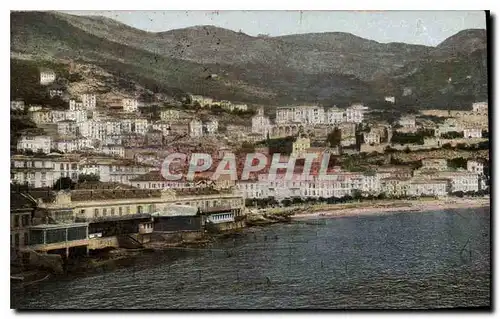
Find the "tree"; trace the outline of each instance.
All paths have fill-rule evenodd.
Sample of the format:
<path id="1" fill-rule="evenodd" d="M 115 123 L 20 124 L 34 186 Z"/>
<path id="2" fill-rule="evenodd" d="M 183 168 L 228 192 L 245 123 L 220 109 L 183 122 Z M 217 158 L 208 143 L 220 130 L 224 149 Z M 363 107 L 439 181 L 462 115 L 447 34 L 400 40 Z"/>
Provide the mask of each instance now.
<path id="1" fill-rule="evenodd" d="M 354 189 L 352 192 L 352 197 L 357 200 L 362 198 L 362 191 L 358 189 Z"/>
<path id="2" fill-rule="evenodd" d="M 53 189 L 56 190 L 64 190 L 73 189 L 74 187 L 74 182 L 68 177 L 60 177 L 54 184 Z"/>
<path id="3" fill-rule="evenodd" d="M 461 138 L 464 136 L 461 133 L 453 131 L 449 132 L 448 132 L 441 135 L 442 138 L 447 139 L 454 139 Z"/>
<path id="4" fill-rule="evenodd" d="M 332 132 L 328 134 L 327 139 L 328 144 L 329 142 L 330 147 L 334 147 L 339 145 L 342 139 L 342 134 L 340 129 L 338 128 L 336 126 Z"/>
<path id="5" fill-rule="evenodd" d="M 289 207 L 291 205 L 292 201 L 289 199 L 283 199 L 281 202 L 281 204 L 285 207 Z"/>
<path id="6" fill-rule="evenodd" d="M 456 158 L 455 158 L 447 160 L 447 165 L 452 168 L 462 168 L 466 169 L 467 167 L 467 159 L 466 159 L 462 157 L 458 157 Z"/>
<path id="7" fill-rule="evenodd" d="M 99 182 L 100 180 L 100 176 L 95 174 L 81 174 L 78 179 L 78 183 L 89 182 Z"/>

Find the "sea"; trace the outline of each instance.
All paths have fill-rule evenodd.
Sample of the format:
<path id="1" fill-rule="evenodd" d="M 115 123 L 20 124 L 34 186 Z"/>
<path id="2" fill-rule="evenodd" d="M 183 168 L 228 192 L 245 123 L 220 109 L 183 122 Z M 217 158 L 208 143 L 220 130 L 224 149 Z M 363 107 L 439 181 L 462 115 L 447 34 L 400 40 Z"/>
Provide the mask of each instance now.
<path id="1" fill-rule="evenodd" d="M 406 212 L 365 216 L 296 220 L 291 223 L 245 229 L 242 235 L 220 241 L 208 248 L 198 249 L 177 249 L 142 254 L 129 265 L 87 274 L 57 277 L 11 292 L 11 307 L 17 309 L 256 309 L 347 309 L 356 310 L 389 309 L 487 308 L 491 306 L 490 208 L 483 208 L 443 210 L 418 213 Z"/>

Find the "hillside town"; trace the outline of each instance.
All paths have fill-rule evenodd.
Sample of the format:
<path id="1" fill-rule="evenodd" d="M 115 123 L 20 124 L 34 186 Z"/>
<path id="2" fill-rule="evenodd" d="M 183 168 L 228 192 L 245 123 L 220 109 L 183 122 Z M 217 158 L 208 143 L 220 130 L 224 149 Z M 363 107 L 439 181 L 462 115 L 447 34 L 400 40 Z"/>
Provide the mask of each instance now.
<path id="1" fill-rule="evenodd" d="M 373 119 L 374 110 L 357 102 L 345 108 L 310 105 L 278 106 L 274 109 L 257 105 L 250 105 L 198 95 L 186 95 L 181 107 L 146 103 L 132 95 L 121 99 L 103 100 L 95 91 L 72 97 L 64 86 L 56 85 L 57 75 L 53 70 L 41 69 L 39 81 L 50 97 L 64 100 L 65 109 L 57 109 L 42 105 L 28 105 L 21 99 L 11 100 L 11 115 L 31 120 L 37 127 L 20 131 L 11 155 L 11 243 L 15 251 L 58 252 L 69 256 L 81 248 L 85 251 L 120 246 L 120 235 L 140 244 L 150 242 L 152 233 L 221 230 L 243 227 L 246 215 L 252 208 L 283 207 L 308 202 L 335 202 L 364 199 L 442 198 L 486 195 L 489 191 L 488 102 L 476 102 L 469 111 L 451 110 L 423 110 L 418 113 L 403 115 L 395 122 Z M 234 180 L 225 175 L 213 180 L 214 168 L 196 174 L 195 179 L 167 180 L 160 170 L 165 156 L 175 152 L 211 154 L 216 164 L 227 154 L 260 153 L 269 158 L 278 153 L 282 164 L 294 159 L 292 179 L 286 179 L 286 165 L 270 176 L 268 166 L 247 180 Z M 323 181 L 319 167 L 324 156 L 331 158 L 328 167 L 331 179 Z M 304 180 L 304 161 L 312 154 L 317 157 L 311 164 L 311 176 Z M 447 150 L 469 156 L 425 156 L 432 153 Z M 176 169 L 181 170 L 190 164 L 186 161 L 178 163 Z M 242 117 L 244 122 L 233 124 L 230 117 Z M 417 158 L 403 161 L 397 155 L 413 156 Z M 385 97 L 386 102 L 395 104 L 395 97 Z M 242 159 L 237 168 L 240 177 Z"/>

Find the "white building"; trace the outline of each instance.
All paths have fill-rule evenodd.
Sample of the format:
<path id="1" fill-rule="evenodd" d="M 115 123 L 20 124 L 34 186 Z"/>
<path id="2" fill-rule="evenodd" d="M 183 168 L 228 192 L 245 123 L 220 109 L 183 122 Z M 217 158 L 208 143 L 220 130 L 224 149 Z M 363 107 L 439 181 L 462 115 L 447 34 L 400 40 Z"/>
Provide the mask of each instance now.
<path id="1" fill-rule="evenodd" d="M 76 138 L 74 139 L 64 139 L 55 141 L 54 143 L 57 150 L 64 153 L 68 153 L 75 152 L 87 149 L 91 149 L 93 148 L 91 140 L 86 138 Z"/>
<path id="2" fill-rule="evenodd" d="M 484 170 L 485 164 L 484 166 L 484 161 L 480 160 L 468 160 L 467 163 L 467 171 L 475 173 L 479 175 L 483 175 L 484 174 Z"/>
<path id="3" fill-rule="evenodd" d="M 106 131 L 106 136 L 111 135 L 118 135 L 122 134 L 122 126 L 120 120 L 114 119 L 116 120 L 107 120 L 103 123 L 105 123 Z"/>
<path id="4" fill-rule="evenodd" d="M 433 177 L 431 178 L 445 178 L 451 181 L 450 185 L 449 192 L 454 192 L 461 191 L 466 192 L 470 191 L 477 192 L 479 189 L 479 175 L 476 173 L 465 171 L 438 171 L 440 172 L 435 172 L 428 175 Z"/>
<path id="5" fill-rule="evenodd" d="M 118 157 L 125 157 L 125 148 L 121 145 L 104 145 L 102 148 L 101 153 L 111 156 Z"/>
<path id="6" fill-rule="evenodd" d="M 400 118 L 398 124 L 405 128 L 415 128 L 416 126 L 416 117 L 413 115 L 407 115 L 409 116 L 404 116 Z"/>
<path id="7" fill-rule="evenodd" d="M 209 108 L 213 103 L 213 99 L 209 97 L 205 97 L 200 95 L 190 95 L 190 97 L 193 105 L 196 102 L 202 107 L 208 106 Z"/>
<path id="8" fill-rule="evenodd" d="M 125 99 L 123 99 L 122 102 L 123 110 L 126 112 L 131 112 L 129 113 L 136 112 L 138 109 L 138 101 L 137 99 L 127 98 Z"/>
<path id="9" fill-rule="evenodd" d="M 482 136 L 482 130 L 479 128 L 467 128 L 463 130 L 463 134 L 464 138 L 481 138 Z"/>
<path id="10" fill-rule="evenodd" d="M 52 123 L 52 116 L 51 111 L 47 109 L 43 109 L 43 110 L 34 111 L 29 114 L 32 121 L 37 125 L 46 124 Z"/>
<path id="11" fill-rule="evenodd" d="M 43 85 L 47 85 L 53 83 L 56 79 L 56 75 L 54 71 L 50 70 L 42 70 L 40 73 L 40 84 Z"/>
<path id="12" fill-rule="evenodd" d="M 441 124 L 435 129 L 435 135 L 436 137 L 440 137 L 444 134 L 451 132 L 459 132 L 463 131 L 463 130 L 462 126 L 458 123 L 456 119 L 450 118 L 448 118 Z"/>
<path id="13" fill-rule="evenodd" d="M 472 106 L 473 112 L 480 113 L 488 113 L 488 102 L 476 102 L 475 104 L 474 102 Z"/>
<path id="14" fill-rule="evenodd" d="M 376 196 L 376 195 L 380 194 L 381 191 L 380 178 L 377 174 L 364 174 L 363 177 L 363 183 L 361 189 L 363 193 L 363 194 L 367 194 Z"/>
<path id="15" fill-rule="evenodd" d="M 83 94 L 82 96 L 81 94 L 81 99 L 83 106 L 84 109 L 89 110 L 95 110 L 96 106 L 96 95 L 94 94 Z"/>
<path id="16" fill-rule="evenodd" d="M 259 108 L 259 109 L 256 115 L 252 117 L 252 133 L 255 133 L 262 134 L 262 136 L 267 136 L 271 129 L 271 123 L 269 118 L 264 115 L 264 111 L 263 108 Z"/>
<path id="17" fill-rule="evenodd" d="M 11 110 L 21 110 L 21 111 L 25 109 L 25 104 L 23 100 L 14 100 L 16 101 L 11 101 L 11 107 L 10 105 Z"/>
<path id="18" fill-rule="evenodd" d="M 321 124 L 325 124 L 325 113 L 324 108 L 316 106 L 291 106 L 289 107 L 278 107 L 276 110 L 276 123 L 280 124 L 293 123 L 299 123 L 312 125 Z"/>
<path id="19" fill-rule="evenodd" d="M 385 99 L 386 102 L 389 102 L 394 104 L 395 102 L 395 97 L 393 96 L 386 96 Z"/>
<path id="20" fill-rule="evenodd" d="M 102 145 L 122 145 L 123 143 L 123 136 L 121 135 L 106 135 L 104 139 L 102 141 Z"/>
<path id="21" fill-rule="evenodd" d="M 72 98 L 69 102 L 69 109 L 70 111 L 74 111 L 83 110 L 84 108 L 83 103 L 81 101 L 77 101 L 73 99 Z"/>
<path id="22" fill-rule="evenodd" d="M 356 138 L 355 136 L 351 136 L 349 137 L 342 137 L 341 144 L 340 142 L 341 146 L 346 147 L 354 145 L 356 145 Z"/>
<path id="23" fill-rule="evenodd" d="M 446 171 L 448 167 L 447 163 L 447 159 L 441 158 L 427 158 L 421 160 L 422 167 L 420 168 L 423 170 L 429 170 Z"/>
<path id="24" fill-rule="evenodd" d="M 78 123 L 79 128 L 79 132 L 82 136 L 87 137 L 93 139 L 101 140 L 101 141 L 105 138 L 106 134 L 106 131 L 107 127 L 105 122 L 96 121 L 94 120 Z"/>
<path id="25" fill-rule="evenodd" d="M 167 110 L 162 110 L 160 113 L 160 117 L 162 121 L 166 121 L 177 120 L 180 118 L 180 111 L 173 109 L 165 109 Z"/>
<path id="26" fill-rule="evenodd" d="M 64 111 L 64 119 L 67 120 L 72 120 L 78 123 L 87 121 L 87 115 L 86 111 L 82 110 L 76 110 L 72 111 Z"/>
<path id="27" fill-rule="evenodd" d="M 218 120 L 214 118 L 210 120 L 205 123 L 204 124 L 204 125 L 206 129 L 207 134 L 212 135 L 216 133 L 217 133 L 218 129 Z"/>
<path id="28" fill-rule="evenodd" d="M 29 157 L 20 155 L 16 155 L 11 158 L 11 181 L 20 184 L 27 184 L 31 187 L 52 187 L 55 181 L 53 174 L 54 163 L 51 158 L 45 158 Z"/>
<path id="29" fill-rule="evenodd" d="M 136 118 L 134 122 L 135 126 L 135 133 L 139 134 L 144 135 L 147 133 L 148 129 L 148 123 L 147 119 L 141 118 Z"/>
<path id="30" fill-rule="evenodd" d="M 202 121 L 201 121 L 197 119 L 193 119 L 189 122 L 189 126 L 190 136 L 193 137 L 201 137 L 203 134 L 203 126 Z"/>
<path id="31" fill-rule="evenodd" d="M 157 130 L 162 132 L 163 136 L 167 136 L 170 135 L 170 131 L 171 131 L 169 123 L 162 121 L 158 121 L 152 124 L 152 128 L 153 130 Z"/>
<path id="32" fill-rule="evenodd" d="M 328 124 L 336 124 L 340 123 L 344 121 L 344 111 L 334 106 L 334 107 L 328 109 L 326 113 L 326 118 L 325 123 Z"/>
<path id="33" fill-rule="evenodd" d="M 30 150 L 35 153 L 37 152 L 41 152 L 46 154 L 50 153 L 51 146 L 52 140 L 50 136 L 38 135 L 39 136 L 30 135 L 26 135 L 20 137 L 17 144 L 17 150 L 22 151 Z"/>
<path id="34" fill-rule="evenodd" d="M 376 144 L 374 145 L 380 144 L 381 137 L 380 136 L 378 133 L 379 132 L 371 131 L 367 133 L 363 133 L 364 143 L 367 144 Z"/>
<path id="35" fill-rule="evenodd" d="M 409 183 L 406 190 L 406 196 L 437 196 L 442 197 L 447 195 L 449 180 L 445 179 L 422 179 L 412 178 Z"/>
<path id="36" fill-rule="evenodd" d="M 76 122 L 72 120 L 65 120 L 57 122 L 57 131 L 59 135 L 66 136 L 75 136 L 77 135 L 79 130 Z"/>
<path id="37" fill-rule="evenodd" d="M 364 113 L 367 108 L 360 104 L 354 104 L 346 109 L 345 114 L 345 121 L 350 122 L 356 123 L 358 124 L 362 122 L 364 118 Z"/>

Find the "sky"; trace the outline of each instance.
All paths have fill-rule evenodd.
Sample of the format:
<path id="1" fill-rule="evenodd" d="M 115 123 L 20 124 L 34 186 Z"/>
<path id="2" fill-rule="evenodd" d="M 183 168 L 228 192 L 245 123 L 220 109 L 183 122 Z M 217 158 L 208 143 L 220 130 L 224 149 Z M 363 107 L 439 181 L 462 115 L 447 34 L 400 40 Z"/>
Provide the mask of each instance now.
<path id="1" fill-rule="evenodd" d="M 99 15 L 109 17 L 131 26 L 148 31 L 157 32 L 199 25 L 211 25 L 242 32 L 254 36 L 265 34 L 272 36 L 316 32 L 349 32 L 361 37 L 385 43 L 390 42 L 402 42 L 435 46 L 450 36 L 462 30 L 472 28 L 486 28 L 485 11 L 63 11 L 70 14 L 87 15 Z"/>

